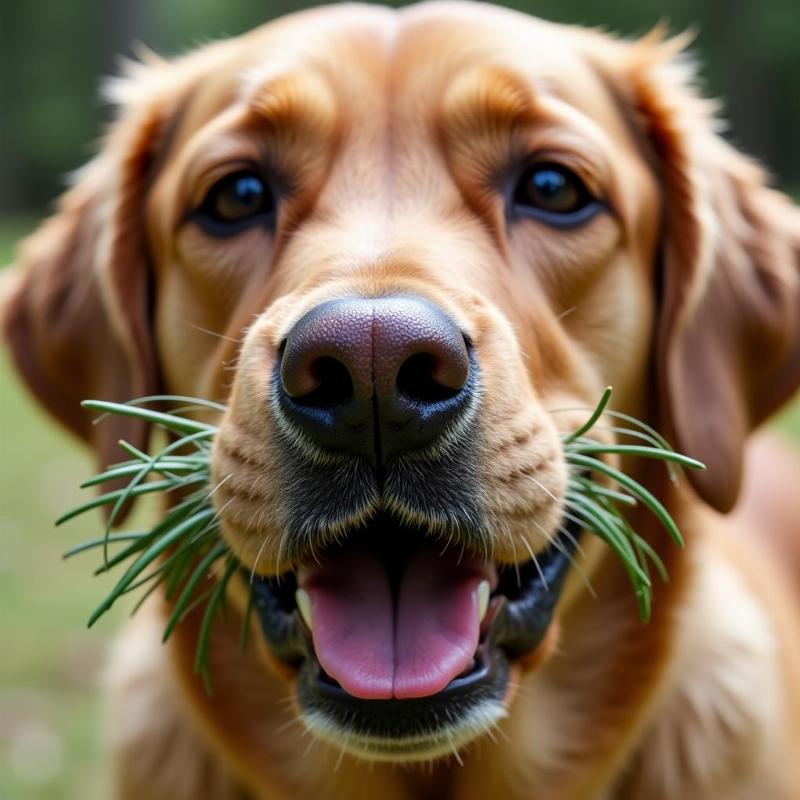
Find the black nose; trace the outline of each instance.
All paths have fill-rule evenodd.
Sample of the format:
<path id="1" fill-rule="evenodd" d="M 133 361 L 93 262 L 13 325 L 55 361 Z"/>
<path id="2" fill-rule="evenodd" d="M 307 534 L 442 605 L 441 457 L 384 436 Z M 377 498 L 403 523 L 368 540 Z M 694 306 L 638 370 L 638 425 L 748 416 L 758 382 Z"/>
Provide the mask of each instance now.
<path id="1" fill-rule="evenodd" d="M 351 298 L 329 301 L 312 309 L 295 324 L 286 338 L 275 389 L 280 407 L 291 422 L 322 447 L 360 454 L 377 463 L 432 442 L 469 409 L 474 391 L 469 349 L 457 324 L 436 305 L 415 297 L 390 297 L 369 299 Z"/>

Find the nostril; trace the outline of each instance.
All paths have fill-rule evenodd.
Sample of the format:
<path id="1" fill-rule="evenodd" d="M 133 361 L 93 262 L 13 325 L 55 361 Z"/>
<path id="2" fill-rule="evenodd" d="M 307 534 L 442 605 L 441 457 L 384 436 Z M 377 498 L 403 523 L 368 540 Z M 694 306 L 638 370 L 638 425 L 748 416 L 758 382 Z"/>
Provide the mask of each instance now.
<path id="1" fill-rule="evenodd" d="M 293 399 L 297 404 L 308 407 L 329 409 L 345 405 L 352 399 L 354 393 L 351 375 L 345 365 L 334 357 L 321 357 L 314 360 L 308 367 L 313 388 L 310 392 Z"/>
<path id="2" fill-rule="evenodd" d="M 345 298 L 323 302 L 298 319 L 278 348 L 279 360 L 274 364 L 276 385 L 273 396 L 285 418 L 321 446 L 365 456 L 376 466 L 401 454 L 425 447 L 471 408 L 478 373 L 471 343 L 453 319 L 437 306 L 420 298 L 400 296 L 371 298 Z"/>
<path id="3" fill-rule="evenodd" d="M 462 387 L 456 388 L 446 385 L 437 380 L 439 366 L 435 357 L 428 353 L 418 353 L 409 357 L 401 366 L 397 374 L 396 385 L 399 395 L 406 399 L 420 403 L 435 403 L 454 398 L 460 391 Z"/>

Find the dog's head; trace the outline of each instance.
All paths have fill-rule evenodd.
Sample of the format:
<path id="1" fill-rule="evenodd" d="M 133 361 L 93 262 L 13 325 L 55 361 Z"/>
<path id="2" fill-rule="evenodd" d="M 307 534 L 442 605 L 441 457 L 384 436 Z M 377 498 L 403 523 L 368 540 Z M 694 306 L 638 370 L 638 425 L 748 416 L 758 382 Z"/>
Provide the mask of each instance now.
<path id="1" fill-rule="evenodd" d="M 294 683 L 306 724 L 372 758 L 430 758 L 491 727 L 510 698 L 510 676 L 546 659 L 555 642 L 554 610 L 580 527 L 563 509 L 567 473 L 559 433 L 575 427 L 611 383 L 619 409 L 650 419 L 681 448 L 709 465 L 694 487 L 712 506 L 727 511 L 736 499 L 744 437 L 787 398 L 800 379 L 798 217 L 788 201 L 765 187 L 762 173 L 714 134 L 710 108 L 691 90 L 689 71 L 675 60 L 677 46 L 654 35 L 632 44 L 481 5 L 442 4 L 400 11 L 348 6 L 300 14 L 170 63 L 144 64 L 115 89 L 123 109 L 102 150 L 63 199 L 60 209 L 22 248 L 23 273 L 6 309 L 6 329 L 20 370 L 46 406 L 109 460 L 120 435 L 144 447 L 143 427 L 91 426 L 77 404 L 87 396 L 119 400 L 160 390 L 227 401 L 214 456 L 215 494 L 224 532 L 247 576 L 254 573 L 266 660 Z"/>

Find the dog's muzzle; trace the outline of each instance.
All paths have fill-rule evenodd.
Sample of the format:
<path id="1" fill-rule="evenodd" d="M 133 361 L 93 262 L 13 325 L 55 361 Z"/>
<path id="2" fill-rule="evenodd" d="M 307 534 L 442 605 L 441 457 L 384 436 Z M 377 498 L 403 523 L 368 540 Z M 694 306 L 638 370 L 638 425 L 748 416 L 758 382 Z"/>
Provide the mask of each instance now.
<path id="1" fill-rule="evenodd" d="M 576 532 L 568 530 L 527 564 L 504 567 L 489 558 L 492 533 L 481 528 L 482 513 L 476 451 L 480 370 L 470 341 L 451 317 L 425 299 L 402 297 L 332 299 L 303 315 L 282 342 L 272 381 L 272 410 L 280 421 L 287 516 L 286 555 L 295 568 L 279 576 L 255 579 L 254 600 L 266 641 L 276 657 L 296 670 L 303 719 L 315 732 L 372 759 L 428 759 L 448 752 L 487 729 L 503 715 L 512 660 L 535 649 L 547 631 L 570 558 Z"/>

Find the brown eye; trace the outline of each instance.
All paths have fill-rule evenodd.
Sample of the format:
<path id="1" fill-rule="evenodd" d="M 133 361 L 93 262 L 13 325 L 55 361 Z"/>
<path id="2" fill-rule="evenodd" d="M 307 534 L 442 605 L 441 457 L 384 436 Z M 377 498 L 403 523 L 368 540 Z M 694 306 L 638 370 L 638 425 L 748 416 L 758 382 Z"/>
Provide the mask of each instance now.
<path id="1" fill-rule="evenodd" d="M 561 165 L 549 163 L 539 163 L 530 167 L 522 174 L 517 183 L 512 198 L 514 211 L 520 216 L 532 216 L 555 225 L 568 226 L 580 223 L 592 216 L 600 207 L 581 179 L 572 171 Z"/>
<path id="2" fill-rule="evenodd" d="M 253 171 L 240 171 L 224 177 L 211 187 L 198 210 L 193 215 L 199 224 L 210 234 L 223 237 L 233 235 L 260 222 L 270 221 L 274 218 L 275 198 L 267 183 Z"/>

